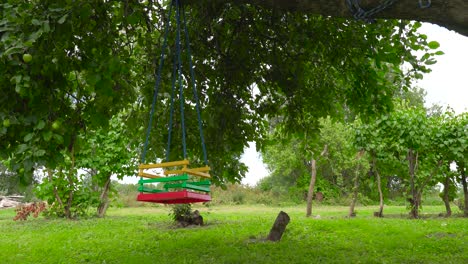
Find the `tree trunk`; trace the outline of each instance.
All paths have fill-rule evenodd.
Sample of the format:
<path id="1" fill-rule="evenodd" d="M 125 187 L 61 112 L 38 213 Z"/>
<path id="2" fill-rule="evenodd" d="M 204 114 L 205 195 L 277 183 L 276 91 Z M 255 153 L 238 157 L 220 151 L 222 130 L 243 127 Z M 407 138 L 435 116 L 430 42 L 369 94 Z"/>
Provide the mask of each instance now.
<path id="1" fill-rule="evenodd" d="M 63 207 L 64 209 L 64 205 L 58 193 L 57 188 L 54 184 L 53 187 L 53 191 L 55 198 L 60 205 L 62 209 Z M 48 176 L 49 178 L 49 180 L 52 184 L 53 178 L 53 173 L 51 169 L 47 169 Z"/>
<path id="2" fill-rule="evenodd" d="M 100 203 L 97 209 L 97 216 L 101 218 L 104 217 L 108 207 L 109 203 L 109 199 L 108 194 L 110 189 L 111 183 L 111 177 L 110 174 L 103 188 L 102 192 L 100 196 Z"/>
<path id="3" fill-rule="evenodd" d="M 420 8 L 417 0 L 399 0 L 387 8 L 372 16 L 373 18 L 394 19 L 413 20 L 433 23 L 457 32 L 468 37 L 468 1 L 464 0 L 452 0 L 448 1 L 436 0 L 431 1 L 423 0 L 422 4 L 431 3 L 428 8 Z M 260 5 L 272 9 L 313 14 L 318 14 L 327 17 L 331 17 L 354 18 L 348 7 L 345 0 L 296 0 L 294 1 L 288 0 L 197 0 L 192 2 L 209 4 L 211 8 L 217 4 L 232 3 L 243 4 L 247 3 Z M 368 11 L 380 5 L 383 1 L 381 0 L 361 0 L 360 4 L 363 9 Z"/>
<path id="4" fill-rule="evenodd" d="M 411 148 L 408 152 L 409 171 L 410 177 L 410 186 L 411 196 L 412 196 L 409 200 L 411 206 L 411 210 L 410 213 L 411 217 L 415 219 L 419 218 L 419 208 L 420 204 L 419 203 L 420 199 L 418 197 L 418 193 L 415 186 L 415 175 L 417 167 L 417 156 Z"/>
<path id="5" fill-rule="evenodd" d="M 312 203 L 316 179 L 316 161 L 312 156 L 311 163 L 311 178 L 308 191 L 307 198 L 307 202 L 306 217 L 310 217 L 312 214 Z M 320 155 L 322 157 L 328 154 L 328 145 L 325 145 L 323 150 Z"/>
<path id="6" fill-rule="evenodd" d="M 450 179 L 449 175 L 446 175 L 444 184 L 443 197 L 443 201 L 445 205 L 446 209 L 446 217 L 450 217 L 452 215 L 452 211 L 451 211 L 449 195 L 450 183 Z"/>
<path id="7" fill-rule="evenodd" d="M 69 192 L 68 196 L 67 203 L 64 209 L 65 217 L 69 219 L 73 218 L 72 217 L 71 210 L 74 197 L 74 174 L 75 164 L 74 139 L 72 139 L 72 143 L 70 143 L 70 144 L 71 166 L 67 175 L 68 182 L 69 186 Z"/>
<path id="8" fill-rule="evenodd" d="M 267 240 L 276 242 L 277 241 L 281 240 L 283 234 L 286 228 L 286 227 L 290 221 L 290 218 L 288 214 L 282 211 L 278 214 L 273 226 L 270 231 L 269 236 L 268 234 Z"/>
<path id="9" fill-rule="evenodd" d="M 468 217 L 468 186 L 466 174 L 466 168 L 462 168 L 461 178 L 462 182 L 462 186 L 464 195 L 464 207 L 463 209 L 465 218 L 466 217 Z"/>
<path id="10" fill-rule="evenodd" d="M 359 185 L 359 169 L 356 169 L 355 177 L 354 179 L 353 194 L 351 203 L 348 216 L 351 217 L 355 217 L 356 215 L 355 211 L 355 207 L 357 200 Z"/>
<path id="11" fill-rule="evenodd" d="M 353 189 L 353 195 L 350 207 L 348 216 L 351 217 L 355 217 L 356 215 L 355 211 L 355 207 L 357 200 L 359 185 L 359 176 L 361 168 L 361 165 L 358 163 L 356 166 L 354 182 Z M 363 149 L 356 154 L 356 160 L 359 161 L 365 153 L 365 152 Z"/>
<path id="12" fill-rule="evenodd" d="M 379 195 L 379 211 L 375 213 L 375 216 L 379 217 L 383 217 L 383 209 L 384 205 L 383 198 L 383 194 L 382 190 L 381 181 L 380 175 L 377 168 L 376 155 L 374 152 L 372 155 L 372 167 L 375 174 L 377 180 L 377 184 Z"/>
<path id="13" fill-rule="evenodd" d="M 376 173 L 377 181 L 379 196 L 379 206 L 378 217 L 383 217 L 383 206 L 384 208 L 383 194 L 381 186 L 381 180 L 380 175 L 377 170 Z"/>
<path id="14" fill-rule="evenodd" d="M 316 179 L 316 161 L 313 157 L 311 161 L 311 178 L 309 187 L 308 191 L 307 200 L 307 208 L 306 217 L 310 217 L 312 213 L 312 203 L 315 185 Z"/>

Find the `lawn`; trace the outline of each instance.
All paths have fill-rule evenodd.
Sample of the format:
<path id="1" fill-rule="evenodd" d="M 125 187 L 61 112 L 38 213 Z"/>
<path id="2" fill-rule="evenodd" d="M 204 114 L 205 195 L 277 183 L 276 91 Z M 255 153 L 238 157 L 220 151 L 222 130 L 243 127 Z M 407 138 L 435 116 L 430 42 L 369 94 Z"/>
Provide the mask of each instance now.
<path id="1" fill-rule="evenodd" d="M 306 218 L 304 214 L 305 206 L 283 207 L 259 206 L 228 206 L 198 207 L 207 222 L 204 227 L 175 228 L 169 217 L 170 207 L 153 207 L 111 209 L 105 219 L 64 220 L 39 218 L 21 222 L 15 222 L 11 220 L 14 214 L 14 210 L 0 210 L 0 263 L 468 263 L 468 219 L 457 217 L 448 219 L 436 217 L 436 213 L 444 211 L 442 207 L 424 206 L 423 219 L 417 220 L 405 219 L 407 210 L 403 207 L 386 207 L 387 218 L 379 219 L 370 216 L 376 207 L 357 207 L 358 217 L 351 219 L 345 218 L 347 207 L 338 207 L 326 206 L 314 208 L 315 218 Z M 280 209 L 290 214 L 291 220 L 281 242 L 275 243 L 263 241 Z"/>

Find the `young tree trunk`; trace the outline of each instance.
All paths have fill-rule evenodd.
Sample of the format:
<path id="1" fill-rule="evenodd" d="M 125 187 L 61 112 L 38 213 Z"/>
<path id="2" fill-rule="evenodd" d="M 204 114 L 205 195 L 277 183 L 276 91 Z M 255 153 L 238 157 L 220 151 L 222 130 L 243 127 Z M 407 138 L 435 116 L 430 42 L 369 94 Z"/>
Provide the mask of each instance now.
<path id="1" fill-rule="evenodd" d="M 382 190 L 381 181 L 380 175 L 377 169 L 377 167 L 376 156 L 374 152 L 373 156 L 372 165 L 373 165 L 373 169 L 375 173 L 377 181 L 377 185 L 379 194 L 379 210 L 375 216 L 379 217 L 383 217 L 383 209 L 384 205 L 383 198 L 383 194 Z"/>
<path id="2" fill-rule="evenodd" d="M 106 212 L 109 205 L 109 196 L 108 196 L 111 184 L 111 177 L 110 174 L 104 186 L 100 196 L 100 203 L 97 209 L 97 216 L 101 218 L 104 217 Z"/>
<path id="3" fill-rule="evenodd" d="M 352 200 L 351 203 L 348 216 L 351 217 L 355 217 L 356 215 L 355 211 L 355 207 L 357 200 L 359 185 L 359 173 L 358 169 L 356 169 L 354 181 L 353 192 Z"/>
<path id="4" fill-rule="evenodd" d="M 354 184 L 353 189 L 353 195 L 350 207 L 348 216 L 351 217 L 355 217 L 356 215 L 355 210 L 355 206 L 357 201 L 359 185 L 359 176 L 361 169 L 361 165 L 359 164 L 357 164 L 355 172 Z M 363 149 L 356 154 L 356 160 L 359 161 L 365 153 L 365 152 Z"/>
<path id="5" fill-rule="evenodd" d="M 464 196 L 464 216 L 467 217 L 468 217 L 468 186 L 466 174 L 466 168 L 463 168 L 462 171 L 461 175 L 462 185 Z"/>
<path id="6" fill-rule="evenodd" d="M 381 186 L 381 181 L 380 174 L 376 171 L 377 182 L 378 186 L 379 198 L 379 206 L 378 217 L 383 217 L 383 211 L 384 205 L 383 194 Z"/>
<path id="7" fill-rule="evenodd" d="M 62 209 L 63 207 L 64 209 L 64 205 L 58 193 L 57 188 L 54 184 L 53 186 L 53 190 L 55 198 L 60 205 Z M 52 184 L 53 178 L 53 171 L 51 169 L 47 169 L 48 176 L 49 178 L 49 180 Z"/>
<path id="8" fill-rule="evenodd" d="M 443 197 L 443 201 L 445 205 L 446 211 L 446 217 L 450 217 L 452 215 L 452 211 L 451 211 L 449 195 L 450 183 L 450 179 L 449 175 L 446 175 L 444 183 Z"/>
<path id="9" fill-rule="evenodd" d="M 288 214 L 282 211 L 278 214 L 273 226 L 270 231 L 269 236 L 268 234 L 267 240 L 272 241 L 277 241 L 281 240 L 281 238 L 286 228 L 286 227 L 290 221 L 290 218 Z"/>
<path id="10" fill-rule="evenodd" d="M 313 158 L 312 157 L 311 164 L 311 178 L 309 187 L 308 191 L 307 200 L 307 208 L 306 217 L 310 217 L 312 213 L 312 203 L 315 185 L 316 179 L 316 160 Z"/>
<path id="11" fill-rule="evenodd" d="M 67 175 L 67 178 L 69 186 L 69 192 L 68 196 L 67 203 L 64 209 L 65 217 L 69 219 L 73 218 L 72 217 L 71 211 L 74 195 L 74 174 L 75 164 L 74 139 L 72 139 L 72 143 L 70 143 L 70 144 L 71 166 Z"/>
<path id="12" fill-rule="evenodd" d="M 310 217 L 312 214 L 312 203 L 316 179 L 316 161 L 312 156 L 311 163 L 311 178 L 308 191 L 307 198 L 307 202 L 306 217 Z M 325 145 L 323 151 L 322 151 L 320 156 L 324 156 L 327 155 L 328 149 L 328 145 Z"/>
<path id="13" fill-rule="evenodd" d="M 411 210 L 410 213 L 411 217 L 415 219 L 419 218 L 419 208 L 420 204 L 419 203 L 420 199 L 418 197 L 418 193 L 416 189 L 415 182 L 415 175 L 417 167 L 417 152 L 416 155 L 412 149 L 411 148 L 408 152 L 408 156 L 407 156 L 409 164 L 410 184 L 411 197 L 409 200 L 411 206 Z"/>

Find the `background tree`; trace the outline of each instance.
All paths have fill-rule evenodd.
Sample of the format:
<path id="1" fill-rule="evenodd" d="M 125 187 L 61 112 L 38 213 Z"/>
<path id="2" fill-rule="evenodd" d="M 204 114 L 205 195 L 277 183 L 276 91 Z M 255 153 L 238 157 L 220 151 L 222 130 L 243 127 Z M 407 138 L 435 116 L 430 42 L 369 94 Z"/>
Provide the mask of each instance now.
<path id="1" fill-rule="evenodd" d="M 78 165 L 82 170 L 86 170 L 90 177 L 92 189 L 99 196 L 99 203 L 97 206 L 97 214 L 100 218 L 104 216 L 109 205 L 109 194 L 112 189 L 112 185 L 111 177 L 113 176 L 118 179 L 122 180 L 124 176 L 134 175 L 136 166 L 138 162 L 137 158 L 138 154 L 135 150 L 139 143 L 132 136 L 132 131 L 128 131 L 125 125 L 125 118 L 128 118 L 128 110 L 115 115 L 110 121 L 110 126 L 106 129 L 100 129 L 96 131 L 87 131 L 86 134 L 80 135 L 79 144 L 81 148 L 78 155 Z"/>
<path id="2" fill-rule="evenodd" d="M 448 144 L 450 145 L 451 155 L 452 160 L 454 161 L 457 167 L 457 171 L 459 176 L 458 179 L 461 184 L 464 196 L 463 209 L 465 216 L 468 216 L 468 180 L 467 176 L 468 152 L 468 113 L 463 113 L 453 118 L 451 125 L 449 129 L 450 133 L 448 138 L 446 139 Z"/>

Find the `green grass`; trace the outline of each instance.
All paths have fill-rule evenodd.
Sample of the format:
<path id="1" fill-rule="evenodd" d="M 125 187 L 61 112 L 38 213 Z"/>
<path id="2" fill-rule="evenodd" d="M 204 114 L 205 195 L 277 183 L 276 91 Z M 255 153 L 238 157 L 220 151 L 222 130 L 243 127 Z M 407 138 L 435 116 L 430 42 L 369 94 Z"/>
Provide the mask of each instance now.
<path id="1" fill-rule="evenodd" d="M 370 216 L 376 207 L 357 207 L 358 215 L 354 220 L 345 218 L 348 208 L 327 206 L 313 208 L 316 218 L 306 218 L 304 205 L 291 207 L 243 206 L 227 207 L 229 206 L 198 207 L 205 219 L 205 227 L 175 228 L 168 215 L 170 211 L 169 207 L 151 207 L 116 209 L 111 209 L 106 219 L 63 220 L 59 219 L 50 220 L 41 218 L 20 222 L 11 221 L 14 214 L 14 210 L 0 210 L 0 263 L 7 263 L 468 263 L 468 219 L 457 217 L 448 219 L 436 217 L 437 213 L 442 212 L 442 207 L 425 207 L 422 220 L 406 220 L 407 210 L 403 207 L 387 207 L 385 211 L 389 216 L 383 219 L 377 219 Z M 266 242 L 262 240 L 267 234 L 276 216 L 281 209 L 290 215 L 291 220 L 281 242 L 277 243 Z"/>

